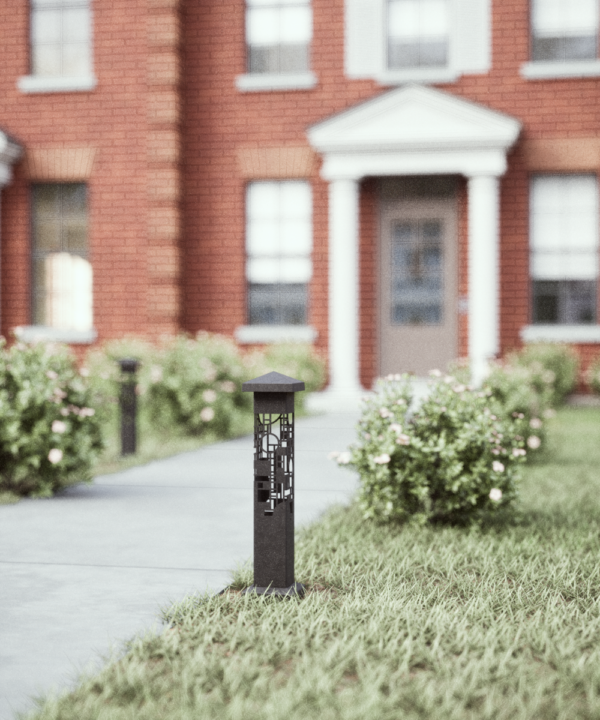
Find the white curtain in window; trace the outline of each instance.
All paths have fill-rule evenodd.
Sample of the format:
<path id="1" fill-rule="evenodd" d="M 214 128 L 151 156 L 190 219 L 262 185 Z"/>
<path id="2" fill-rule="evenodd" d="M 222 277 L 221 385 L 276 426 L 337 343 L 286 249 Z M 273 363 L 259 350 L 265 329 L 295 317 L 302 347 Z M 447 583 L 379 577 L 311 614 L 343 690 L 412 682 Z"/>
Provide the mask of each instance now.
<path id="1" fill-rule="evenodd" d="M 249 0 L 246 24 L 246 40 L 249 45 L 259 45 L 302 44 L 310 42 L 312 38 L 312 16 L 310 4 L 301 0 L 270 0 L 266 2 L 259 0 Z"/>
<path id="2" fill-rule="evenodd" d="M 46 307 L 46 324 L 51 327 L 68 330 L 89 330 L 93 328 L 92 305 L 92 291 L 93 281 L 91 264 L 82 257 L 65 252 L 48 254 L 45 261 Z"/>
<path id="3" fill-rule="evenodd" d="M 587 35 L 595 33 L 598 28 L 598 10 L 599 0 L 533 0 L 533 8 L 532 17 L 533 27 L 537 34 L 560 37 L 568 35 Z"/>
<path id="4" fill-rule="evenodd" d="M 531 191 L 531 221 L 530 244 L 532 253 L 531 262 L 531 271 L 533 279 L 545 279 L 592 280 L 598 277 L 598 224 L 599 220 L 597 179 L 593 176 L 565 176 L 542 176 L 533 179 Z"/>

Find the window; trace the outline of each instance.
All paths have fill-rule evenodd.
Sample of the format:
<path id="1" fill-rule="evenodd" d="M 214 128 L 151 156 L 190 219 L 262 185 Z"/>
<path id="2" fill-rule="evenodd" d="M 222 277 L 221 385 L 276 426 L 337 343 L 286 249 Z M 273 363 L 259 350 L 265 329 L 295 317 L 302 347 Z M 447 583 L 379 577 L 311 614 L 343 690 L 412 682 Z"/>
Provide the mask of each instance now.
<path id="1" fill-rule="evenodd" d="M 88 229 L 87 190 L 84 183 L 65 184 L 39 184 L 32 187 L 32 246 L 33 277 L 32 288 L 33 324 L 64 330 L 86 331 L 92 329 L 92 270 L 88 257 Z"/>
<path id="2" fill-rule="evenodd" d="M 312 32 L 312 18 L 310 0 L 247 0 L 246 18 L 247 72 L 253 74 L 293 74 L 304 73 L 309 70 L 309 55 Z"/>
<path id="3" fill-rule="evenodd" d="M 387 17 L 388 39 L 388 68 L 395 69 L 430 67 L 442 67 L 447 65 L 449 52 L 448 45 L 448 0 L 388 0 Z"/>
<path id="4" fill-rule="evenodd" d="M 530 231 L 530 267 L 532 282 L 532 312 L 534 324 L 592 324 L 597 322 L 598 244 L 598 189 L 596 177 L 589 175 L 565 175 L 561 176 L 540 176 L 533 178 L 531 190 Z"/>
<path id="5" fill-rule="evenodd" d="M 91 75 L 91 23 L 90 0 L 31 0 L 31 75 L 41 77 L 75 77 Z"/>
<path id="6" fill-rule="evenodd" d="M 532 61 L 537 62 L 557 62 L 591 60 L 598 59 L 598 10 L 599 0 L 532 0 L 531 16 L 532 48 Z"/>
<path id="7" fill-rule="evenodd" d="M 312 275 L 312 200 L 310 184 L 305 181 L 262 181 L 250 183 L 247 188 L 246 221 L 246 241 L 247 257 L 246 274 L 248 286 L 248 324 L 253 325 L 305 325 L 307 321 L 308 301 L 308 284 Z"/>

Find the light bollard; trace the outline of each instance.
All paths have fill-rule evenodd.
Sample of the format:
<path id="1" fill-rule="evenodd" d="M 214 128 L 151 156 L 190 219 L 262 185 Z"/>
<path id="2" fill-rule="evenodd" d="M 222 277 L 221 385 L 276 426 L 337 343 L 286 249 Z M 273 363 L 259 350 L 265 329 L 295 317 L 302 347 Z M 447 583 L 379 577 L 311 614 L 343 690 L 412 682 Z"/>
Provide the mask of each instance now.
<path id="1" fill-rule="evenodd" d="M 124 456 L 136 453 L 137 447 L 137 398 L 136 389 L 137 381 L 136 374 L 140 363 L 137 359 L 125 358 L 118 361 L 121 371 L 120 403 L 121 419 L 121 455 Z"/>
<path id="2" fill-rule="evenodd" d="M 294 580 L 294 393 L 305 389 L 305 383 L 276 372 L 271 372 L 242 384 L 242 391 L 254 393 L 254 584 L 244 592 L 292 597 L 304 595 L 304 587 Z"/>

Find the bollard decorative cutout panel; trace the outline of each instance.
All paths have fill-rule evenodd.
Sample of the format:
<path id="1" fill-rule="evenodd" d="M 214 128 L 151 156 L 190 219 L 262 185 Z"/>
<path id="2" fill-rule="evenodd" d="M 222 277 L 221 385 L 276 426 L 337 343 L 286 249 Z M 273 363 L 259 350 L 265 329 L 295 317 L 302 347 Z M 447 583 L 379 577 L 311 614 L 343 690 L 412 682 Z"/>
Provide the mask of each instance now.
<path id="1" fill-rule="evenodd" d="M 303 594 L 304 588 L 294 580 L 294 392 L 304 389 L 304 383 L 276 372 L 272 372 L 243 384 L 242 390 L 254 392 L 254 584 L 247 592 L 287 596 Z"/>
<path id="2" fill-rule="evenodd" d="M 139 365 L 139 361 L 131 358 L 125 358 L 118 361 L 121 371 L 120 407 L 121 411 L 121 454 L 124 456 L 136 453 L 137 447 L 137 405 L 136 384 L 137 380 L 136 375 Z"/>

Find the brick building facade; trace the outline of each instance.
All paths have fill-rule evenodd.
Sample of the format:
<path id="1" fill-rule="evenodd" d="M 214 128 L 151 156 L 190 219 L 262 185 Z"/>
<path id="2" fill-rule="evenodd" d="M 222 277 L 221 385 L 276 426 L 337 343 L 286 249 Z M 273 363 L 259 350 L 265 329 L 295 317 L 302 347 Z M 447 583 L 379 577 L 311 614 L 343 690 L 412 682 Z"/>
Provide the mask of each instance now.
<path id="1" fill-rule="evenodd" d="M 44 336 L 83 344 L 133 333 L 152 337 L 181 330 L 223 332 L 248 345 L 287 338 L 309 340 L 329 355 L 331 394 L 356 393 L 381 373 L 406 370 L 422 373 L 457 356 L 469 356 L 476 374 L 484 373 L 486 358 L 536 339 L 566 341 L 580 348 L 586 362 L 599 351 L 598 274 L 598 171 L 600 167 L 600 117 L 599 0 L 212 0 L 25 0 L 0 7 L 2 33 L 0 90 L 1 276 L 1 330 L 6 336 L 17 326 L 23 338 Z"/>

